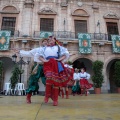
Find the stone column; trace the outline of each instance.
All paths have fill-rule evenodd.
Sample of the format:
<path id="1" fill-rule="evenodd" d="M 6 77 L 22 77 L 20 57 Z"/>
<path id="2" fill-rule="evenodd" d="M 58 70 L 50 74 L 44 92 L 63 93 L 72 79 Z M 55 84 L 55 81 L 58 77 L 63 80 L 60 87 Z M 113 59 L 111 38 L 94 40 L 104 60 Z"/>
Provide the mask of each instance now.
<path id="1" fill-rule="evenodd" d="M 34 1 L 32 0 L 26 0 L 24 4 L 23 13 L 22 26 L 22 31 L 21 31 L 23 36 L 24 35 L 32 36 L 33 32 L 32 34 L 32 23 L 33 17 L 32 18 L 33 14 Z"/>

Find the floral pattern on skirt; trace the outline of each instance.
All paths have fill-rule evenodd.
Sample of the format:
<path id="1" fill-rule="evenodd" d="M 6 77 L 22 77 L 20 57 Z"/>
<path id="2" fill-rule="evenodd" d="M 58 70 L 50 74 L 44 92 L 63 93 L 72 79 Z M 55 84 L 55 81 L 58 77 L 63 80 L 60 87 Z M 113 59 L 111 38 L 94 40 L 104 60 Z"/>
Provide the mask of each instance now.
<path id="1" fill-rule="evenodd" d="M 85 88 L 89 89 L 94 86 L 92 85 L 94 84 L 89 83 L 88 80 L 84 79 L 80 79 L 80 86 L 81 88 Z"/>
<path id="2" fill-rule="evenodd" d="M 52 58 L 50 59 L 49 60 L 49 61 L 44 63 L 44 73 L 46 77 L 46 82 L 52 84 L 56 86 L 66 86 L 66 85 L 73 77 L 73 71 L 65 67 L 64 66 L 62 62 L 61 64 L 64 69 L 63 71 L 59 73 L 58 70 L 58 65 L 57 61 L 53 58 Z"/>

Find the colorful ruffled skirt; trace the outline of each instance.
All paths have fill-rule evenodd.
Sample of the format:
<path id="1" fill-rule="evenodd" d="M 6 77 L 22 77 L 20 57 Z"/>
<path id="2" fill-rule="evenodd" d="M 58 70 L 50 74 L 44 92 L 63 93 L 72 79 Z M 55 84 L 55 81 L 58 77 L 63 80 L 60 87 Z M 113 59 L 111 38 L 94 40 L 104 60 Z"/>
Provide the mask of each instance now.
<path id="1" fill-rule="evenodd" d="M 66 86 L 68 82 L 72 79 L 73 79 L 73 70 L 69 69 L 65 67 L 64 67 L 63 63 L 57 61 L 53 58 L 50 58 L 49 61 L 44 63 L 44 72 L 46 79 L 46 83 L 47 83 L 57 86 Z"/>
<path id="2" fill-rule="evenodd" d="M 84 79 L 80 79 L 80 86 L 81 88 L 85 88 L 89 89 L 94 86 L 92 85 L 94 84 L 89 83 L 88 80 L 87 80 L 83 78 Z"/>

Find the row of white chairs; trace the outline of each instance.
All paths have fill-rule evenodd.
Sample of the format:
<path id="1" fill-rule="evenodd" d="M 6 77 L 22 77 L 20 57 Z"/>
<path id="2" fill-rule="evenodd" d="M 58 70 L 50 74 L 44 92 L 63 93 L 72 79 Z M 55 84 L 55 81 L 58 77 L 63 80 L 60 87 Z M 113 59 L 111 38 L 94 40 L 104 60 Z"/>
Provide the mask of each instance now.
<path id="1" fill-rule="evenodd" d="M 22 83 L 18 83 L 15 85 L 15 89 L 12 89 L 11 87 L 11 83 L 5 83 L 5 87 L 4 91 L 5 95 L 11 95 L 9 94 L 14 95 L 21 95 L 25 94 L 26 96 L 26 91 L 24 87 L 24 84 Z"/>

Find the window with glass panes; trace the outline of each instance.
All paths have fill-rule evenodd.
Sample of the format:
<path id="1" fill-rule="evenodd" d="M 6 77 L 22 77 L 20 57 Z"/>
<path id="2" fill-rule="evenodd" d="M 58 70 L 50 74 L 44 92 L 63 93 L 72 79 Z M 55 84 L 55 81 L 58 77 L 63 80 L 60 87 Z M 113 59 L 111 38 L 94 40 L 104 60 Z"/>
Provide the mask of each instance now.
<path id="1" fill-rule="evenodd" d="M 49 31 L 47 32 L 51 31 L 50 32 L 54 31 L 54 19 L 50 18 L 40 18 L 40 31 Z"/>
<path id="2" fill-rule="evenodd" d="M 75 27 L 75 37 L 77 38 L 78 37 L 78 33 L 87 33 L 87 20 L 76 20 L 74 21 Z"/>
<path id="3" fill-rule="evenodd" d="M 16 21 L 16 17 L 3 17 L 2 19 L 2 23 L 1 30 L 6 30 L 11 31 L 11 35 L 14 35 L 15 27 Z"/>
<path id="4" fill-rule="evenodd" d="M 109 22 L 105 23 L 107 24 L 107 29 L 108 35 L 108 39 L 111 40 L 111 34 L 118 35 L 119 34 L 118 30 L 118 26 L 117 23 Z"/>

